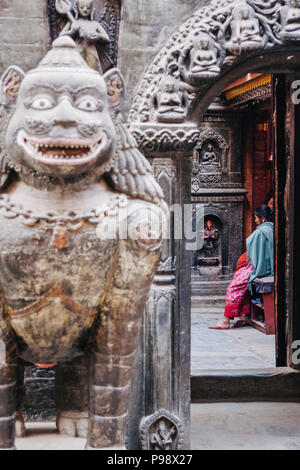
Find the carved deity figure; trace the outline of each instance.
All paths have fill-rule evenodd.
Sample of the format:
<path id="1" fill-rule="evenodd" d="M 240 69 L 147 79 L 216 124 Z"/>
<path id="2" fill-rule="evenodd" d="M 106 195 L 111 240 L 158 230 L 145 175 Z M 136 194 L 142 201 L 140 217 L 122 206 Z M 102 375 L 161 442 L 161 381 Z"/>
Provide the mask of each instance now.
<path id="1" fill-rule="evenodd" d="M 180 90 L 180 86 L 176 79 L 170 76 L 169 76 L 161 82 L 157 93 L 155 99 L 157 103 L 157 111 L 156 115 L 159 122 L 168 122 L 172 123 L 177 122 L 183 122 L 186 116 L 185 100 L 184 96 L 184 92 Z"/>
<path id="2" fill-rule="evenodd" d="M 289 8 L 286 20 L 286 24 L 282 32 L 281 33 L 281 39 L 284 40 L 299 40 L 300 36 L 300 0 L 293 0 L 291 3 L 292 7 L 290 8 Z"/>
<path id="3" fill-rule="evenodd" d="M 138 150 L 135 141 L 124 124 L 116 115 L 122 90 L 110 92 L 117 75 L 123 80 L 117 69 L 107 72 L 104 77 L 87 65 L 79 54 L 74 41 L 69 36 L 60 36 L 37 68 L 24 75 L 18 90 L 13 89 L 18 101 L 12 105 L 9 97 L 4 106 L 10 107 L 5 148 L 1 155 L 1 163 L 7 162 L 7 176 L 0 200 L 0 449 L 14 449 L 14 424 L 16 409 L 20 418 L 16 397 L 16 384 L 19 374 L 20 360 L 36 364 L 56 364 L 59 399 L 57 424 L 59 429 L 73 428 L 78 434 L 87 432 L 87 405 L 89 409 L 87 449 L 124 448 L 127 409 L 132 367 L 138 342 L 141 319 L 152 280 L 159 262 L 164 228 L 167 218 L 162 191 L 154 179 L 150 165 Z"/>
<path id="4" fill-rule="evenodd" d="M 200 78 L 207 78 L 217 76 L 220 72 L 217 48 L 216 47 L 213 40 L 206 34 L 201 34 L 194 42 L 193 47 L 190 52 L 190 66 L 189 71 L 192 76 Z"/>
<path id="5" fill-rule="evenodd" d="M 160 420 L 157 425 L 157 427 L 156 431 L 151 434 L 151 441 L 152 450 L 171 450 L 174 437 L 175 433 L 176 435 L 176 430 L 175 426 L 171 426 L 170 430 L 169 428 L 164 420 Z"/>
<path id="6" fill-rule="evenodd" d="M 61 32 L 61 35 L 69 35 L 75 40 L 82 56 L 89 66 L 101 72 L 105 71 L 112 65 L 108 54 L 103 46 L 107 45 L 110 41 L 109 36 L 103 26 L 94 18 L 95 12 L 93 0 L 76 0 L 72 8 L 71 0 L 56 0 L 56 8 L 59 13 L 67 15 L 69 20 Z M 74 16 L 71 12 L 73 8 Z"/>
<path id="7" fill-rule="evenodd" d="M 208 142 L 207 149 L 203 154 L 201 161 L 201 165 L 216 165 L 219 163 L 217 155 L 212 144 Z"/>
<path id="8" fill-rule="evenodd" d="M 204 232 L 204 248 L 205 256 L 206 258 L 210 258 L 214 257 L 214 255 L 216 243 L 219 238 L 219 230 L 213 226 L 213 222 L 211 220 L 207 220 L 205 225 Z"/>
<path id="9" fill-rule="evenodd" d="M 229 26 L 231 30 L 231 37 L 226 43 L 226 48 L 235 54 L 239 54 L 244 51 L 258 49 L 265 46 L 265 38 L 261 36 L 259 20 L 256 16 L 254 9 L 250 5 L 243 0 L 233 11 L 231 15 L 222 28 L 222 31 L 226 31 Z"/>

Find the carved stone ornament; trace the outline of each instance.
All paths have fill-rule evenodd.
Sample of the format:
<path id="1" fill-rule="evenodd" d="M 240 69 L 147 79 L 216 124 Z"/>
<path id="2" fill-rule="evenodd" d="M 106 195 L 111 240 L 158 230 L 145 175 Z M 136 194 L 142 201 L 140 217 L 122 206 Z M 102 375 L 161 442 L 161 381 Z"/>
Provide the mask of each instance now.
<path id="1" fill-rule="evenodd" d="M 222 171 L 226 170 L 224 162 L 225 163 L 227 152 L 229 145 L 224 137 L 213 129 L 207 129 L 201 133 L 194 149 L 193 158 L 193 166 L 192 171 L 193 175 L 202 174 L 198 176 L 198 181 L 205 183 L 215 183 L 221 181 L 221 175 Z M 197 184 L 193 176 L 192 187 L 195 188 Z M 216 169 L 219 172 L 216 174 Z"/>
<path id="2" fill-rule="evenodd" d="M 197 177 L 198 178 L 193 178 L 192 181 L 191 186 L 192 194 L 197 194 L 202 187 L 203 189 L 203 185 L 207 186 L 207 185 L 211 186 L 215 186 L 216 184 L 220 184 L 222 181 L 222 175 L 218 173 L 219 174 L 202 174 Z"/>
<path id="3" fill-rule="evenodd" d="M 59 35 L 64 34 L 71 36 L 76 42 L 80 52 L 89 65 L 95 69 L 104 72 L 110 68 L 117 65 L 117 56 L 121 6 L 120 0 L 48 0 L 48 13 L 51 41 L 55 40 Z"/>
<path id="4" fill-rule="evenodd" d="M 176 296 L 176 287 L 173 285 L 167 285 L 163 287 L 162 286 L 158 287 L 152 287 L 150 291 L 150 295 L 152 299 L 156 302 L 161 301 L 159 300 L 164 299 L 170 302 L 174 300 Z M 167 271 L 164 269 L 161 271 L 157 271 L 163 273 Z M 173 264 L 174 270 L 175 268 L 175 264 Z"/>
<path id="5" fill-rule="evenodd" d="M 176 258 L 170 257 L 165 260 L 166 261 L 161 261 L 158 268 L 158 273 L 167 273 L 174 272 L 176 268 Z"/>
<path id="6" fill-rule="evenodd" d="M 156 113 L 156 117 L 158 122 L 162 122 L 177 123 L 183 122 L 186 116 L 186 99 L 184 90 L 181 90 L 180 83 L 176 79 L 169 75 L 165 80 L 162 80 L 160 84 L 157 92 L 154 99 L 154 102 L 157 109 Z"/>
<path id="7" fill-rule="evenodd" d="M 141 421 L 140 428 L 140 441 L 142 450 L 162 451 L 175 450 L 182 450 L 184 445 L 184 428 L 179 418 L 165 409 L 161 409 L 150 416 L 146 417 Z"/>
<path id="8" fill-rule="evenodd" d="M 282 11 L 282 16 L 283 22 L 285 26 L 280 35 L 281 40 L 285 42 L 286 41 L 300 41 L 300 0 L 291 0 L 290 4 L 291 8 L 289 9 L 287 8 Z"/>
<path id="9" fill-rule="evenodd" d="M 177 84 L 177 89 L 185 94 L 184 102 L 186 106 L 182 106 L 182 96 L 174 97 L 174 104 L 170 98 L 170 111 L 172 106 L 185 109 L 185 124 L 189 121 L 201 94 L 205 92 L 209 81 L 213 80 L 222 73 L 223 69 L 227 68 L 238 62 L 240 57 L 246 54 L 282 45 L 287 41 L 300 41 L 300 0 L 212 0 L 198 10 L 174 32 L 166 44 L 157 55 L 140 82 L 129 116 L 132 128 L 138 134 L 137 127 L 148 122 L 148 129 L 152 128 L 154 122 L 161 121 L 156 105 L 153 101 L 153 97 L 163 86 L 167 77 L 173 77 Z M 173 115 L 166 112 L 164 122 L 174 124 Z M 145 138 L 144 144 L 149 145 Z M 142 146 L 144 141 L 140 140 Z"/>
<path id="10" fill-rule="evenodd" d="M 132 368 L 138 343 L 141 319 L 161 255 L 163 237 L 168 217 L 162 190 L 154 177 L 150 164 L 138 150 L 136 142 L 119 114 L 124 98 L 123 78 L 117 69 L 112 69 L 102 75 L 86 64 L 71 36 L 63 35 L 58 38 L 37 67 L 24 74 L 14 67 L 7 70 L 1 78 L 1 114 L 0 261 L 0 344 L 4 345 L 5 354 L 0 357 L 0 412 L 0 449 L 11 450 L 15 448 L 15 416 L 19 427 L 22 422 L 22 404 L 19 359 L 38 365 L 57 367 L 58 387 L 56 402 L 58 429 L 62 432 L 67 429 L 87 439 L 86 449 L 124 449 Z M 87 2 L 81 1 L 80 8 Z"/>
<path id="11" fill-rule="evenodd" d="M 196 144 L 200 133 L 199 129 L 194 125 L 184 125 L 173 127 L 166 127 L 153 124 L 150 128 L 146 125 L 136 126 L 132 126 L 131 130 L 138 144 L 143 150 L 146 153 L 166 152 L 172 150 L 178 151 L 187 150 L 191 151 Z"/>
<path id="12" fill-rule="evenodd" d="M 173 181 L 176 176 L 176 169 L 175 164 L 171 159 L 157 158 L 156 158 L 152 160 L 152 162 L 153 174 L 157 181 L 159 181 L 160 177 L 164 175 L 166 176 L 168 180 L 170 180 L 171 185 Z"/>

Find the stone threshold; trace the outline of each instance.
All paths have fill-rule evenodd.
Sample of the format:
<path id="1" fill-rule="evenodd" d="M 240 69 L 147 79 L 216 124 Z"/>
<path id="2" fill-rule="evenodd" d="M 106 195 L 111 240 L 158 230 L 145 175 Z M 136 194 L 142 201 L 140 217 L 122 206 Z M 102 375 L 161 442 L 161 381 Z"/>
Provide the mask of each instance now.
<path id="1" fill-rule="evenodd" d="M 236 401 L 240 400 L 257 401 L 259 400 L 270 401 L 300 400 L 300 371 L 285 367 L 279 368 L 257 369 L 233 370 L 200 370 L 191 376 L 191 403 L 200 403 L 206 401 Z"/>

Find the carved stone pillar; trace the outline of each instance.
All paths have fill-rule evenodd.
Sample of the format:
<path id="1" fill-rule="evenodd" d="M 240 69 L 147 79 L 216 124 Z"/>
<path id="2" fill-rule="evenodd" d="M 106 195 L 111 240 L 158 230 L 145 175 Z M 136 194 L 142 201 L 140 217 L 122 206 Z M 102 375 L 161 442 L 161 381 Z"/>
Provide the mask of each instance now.
<path id="1" fill-rule="evenodd" d="M 168 435 L 170 439 L 170 449 L 189 448 L 189 444 L 190 396 L 190 282 L 190 252 L 185 251 L 182 244 L 182 240 L 174 240 L 174 226 L 182 221 L 175 220 L 170 226 L 170 239 L 165 241 L 161 262 L 154 280 L 144 316 L 142 334 L 140 342 L 140 350 L 137 356 L 131 399 L 130 416 L 128 431 L 128 449 L 135 449 L 139 448 L 156 449 L 155 445 L 151 443 L 151 433 L 156 435 L 157 430 L 164 429 L 163 435 Z M 177 203 L 177 209 L 184 206 L 185 185 L 191 184 L 185 167 L 191 166 L 192 158 L 191 152 L 188 156 L 182 155 L 173 158 L 164 156 L 148 158 L 152 165 L 155 177 L 163 189 L 167 203 L 170 207 Z M 169 444 L 160 444 L 167 450 Z M 161 415 L 162 408 L 165 413 Z"/>

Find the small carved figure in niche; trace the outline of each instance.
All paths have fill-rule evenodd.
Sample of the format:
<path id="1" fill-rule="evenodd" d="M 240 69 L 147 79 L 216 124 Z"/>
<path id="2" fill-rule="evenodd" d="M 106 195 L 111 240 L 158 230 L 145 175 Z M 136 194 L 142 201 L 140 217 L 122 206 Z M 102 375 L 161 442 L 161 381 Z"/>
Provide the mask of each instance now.
<path id="1" fill-rule="evenodd" d="M 286 25 L 281 34 L 281 39 L 284 40 L 299 40 L 300 38 L 300 0 L 293 0 L 291 3 L 292 7 L 288 11 L 287 17 L 286 20 Z"/>
<path id="2" fill-rule="evenodd" d="M 220 72 L 220 68 L 218 64 L 218 51 L 216 46 L 213 40 L 206 34 L 200 34 L 194 42 L 193 47 L 190 52 L 190 74 L 196 77 L 207 78 L 217 76 Z"/>
<path id="3" fill-rule="evenodd" d="M 158 423 L 155 431 L 151 435 L 151 442 L 152 450 L 172 450 L 172 444 L 174 440 L 174 436 L 176 435 L 176 430 L 175 426 L 168 427 L 166 422 L 161 419 Z"/>
<path id="4" fill-rule="evenodd" d="M 260 26 L 258 18 L 256 17 L 254 9 L 249 4 L 244 1 L 242 1 L 233 11 L 231 16 L 224 25 L 222 29 L 224 32 L 230 25 L 231 31 L 231 38 L 227 41 L 226 46 L 229 50 L 235 54 L 239 54 L 243 51 L 256 49 L 264 47 L 265 42 L 265 38 L 260 35 Z"/>
<path id="5" fill-rule="evenodd" d="M 156 95 L 155 99 L 157 106 L 157 120 L 160 122 L 183 122 L 186 116 L 185 101 L 185 97 L 184 93 L 180 88 L 180 86 L 176 79 L 170 76 L 169 76 L 159 84 L 159 89 Z"/>
<path id="6" fill-rule="evenodd" d="M 72 7 L 71 0 L 56 0 L 56 8 L 59 13 L 67 15 L 69 20 L 61 32 L 61 35 L 69 35 L 76 41 L 80 53 L 89 66 L 102 73 L 108 69 L 112 64 L 108 54 L 104 47 L 110 42 L 109 36 L 102 25 L 94 19 L 95 10 L 94 7 L 94 0 L 76 0 Z M 98 53 L 99 46 L 101 49 L 101 54 Z M 72 10 L 75 12 L 73 17 Z"/>
<path id="7" fill-rule="evenodd" d="M 217 243 L 216 243 L 219 238 L 219 230 L 213 226 L 213 222 L 211 220 L 207 220 L 205 224 L 204 233 L 204 247 L 205 257 L 208 258 L 213 258 L 215 255 L 216 247 Z"/>
<path id="8" fill-rule="evenodd" d="M 205 150 L 204 152 L 201 159 L 201 165 L 206 165 L 204 166 L 211 165 L 217 165 L 219 164 L 219 160 L 217 154 L 214 150 L 214 146 L 210 143 L 208 143 L 207 148 L 206 152 Z"/>

